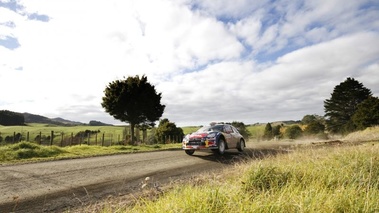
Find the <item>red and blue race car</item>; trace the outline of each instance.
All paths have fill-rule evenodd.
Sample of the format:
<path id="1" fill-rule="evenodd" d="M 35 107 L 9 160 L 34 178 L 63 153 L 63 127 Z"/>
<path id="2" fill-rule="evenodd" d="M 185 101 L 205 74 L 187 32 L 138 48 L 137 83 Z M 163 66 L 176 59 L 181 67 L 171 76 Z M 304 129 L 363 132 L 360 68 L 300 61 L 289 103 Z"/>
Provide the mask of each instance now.
<path id="1" fill-rule="evenodd" d="M 245 147 L 245 140 L 243 137 L 235 127 L 229 124 L 223 124 L 211 123 L 211 125 L 202 127 L 194 133 L 189 134 L 185 136 L 182 142 L 182 147 L 186 154 L 191 155 L 197 150 L 211 150 L 215 153 L 223 155 L 226 149 L 238 149 L 238 151 L 243 152 Z"/>

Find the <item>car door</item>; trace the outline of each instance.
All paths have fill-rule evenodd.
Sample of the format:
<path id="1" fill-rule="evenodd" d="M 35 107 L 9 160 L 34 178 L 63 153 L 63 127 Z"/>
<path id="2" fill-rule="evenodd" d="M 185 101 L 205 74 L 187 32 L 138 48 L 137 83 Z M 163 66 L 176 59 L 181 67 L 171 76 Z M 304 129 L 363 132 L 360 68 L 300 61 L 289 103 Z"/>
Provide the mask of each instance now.
<path id="1" fill-rule="evenodd" d="M 224 132 L 227 142 L 229 148 L 233 148 L 236 147 L 236 143 L 235 136 L 232 134 L 234 133 L 233 130 L 230 125 L 225 125 L 224 128 Z"/>
<path id="2" fill-rule="evenodd" d="M 233 147 L 237 147 L 238 144 L 241 137 L 240 133 L 238 131 L 235 127 L 231 126 L 233 132 L 231 133 L 234 143 Z"/>

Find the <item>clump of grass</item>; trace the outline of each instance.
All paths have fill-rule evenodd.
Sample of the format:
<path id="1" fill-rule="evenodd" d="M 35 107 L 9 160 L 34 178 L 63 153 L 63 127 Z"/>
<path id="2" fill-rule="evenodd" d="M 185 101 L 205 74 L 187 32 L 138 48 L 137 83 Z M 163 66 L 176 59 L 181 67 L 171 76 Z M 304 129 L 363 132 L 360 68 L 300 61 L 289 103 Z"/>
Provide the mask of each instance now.
<path id="1" fill-rule="evenodd" d="M 379 212 L 379 145 L 376 143 L 357 146 L 329 147 L 321 149 L 300 149 L 290 154 L 286 154 L 269 157 L 260 161 L 252 161 L 243 165 L 238 165 L 232 172 L 228 171 L 223 174 L 209 178 L 200 185 L 188 184 L 176 187 L 172 190 L 167 192 L 156 200 L 140 199 L 134 206 L 130 207 L 123 206 L 118 209 L 122 212 Z"/>
<path id="2" fill-rule="evenodd" d="M 364 130 L 358 131 L 351 133 L 344 137 L 344 140 L 349 141 L 355 142 L 356 141 L 378 141 L 379 139 L 379 126 L 375 126 L 373 127 L 369 127 Z"/>
<path id="3" fill-rule="evenodd" d="M 22 160 L 36 158 L 43 158 L 54 157 L 59 155 L 65 152 L 64 150 L 58 147 L 54 146 L 46 147 L 47 146 L 42 146 L 29 142 L 22 142 L 8 146 L 4 146 L 0 147 L 0 162 L 14 161 L 18 160 Z"/>

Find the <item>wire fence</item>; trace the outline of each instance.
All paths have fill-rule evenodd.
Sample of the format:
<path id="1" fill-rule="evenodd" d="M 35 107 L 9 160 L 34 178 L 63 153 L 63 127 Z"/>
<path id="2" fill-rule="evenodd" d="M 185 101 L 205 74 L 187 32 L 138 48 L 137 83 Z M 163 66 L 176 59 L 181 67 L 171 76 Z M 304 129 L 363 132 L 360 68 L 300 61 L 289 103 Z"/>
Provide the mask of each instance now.
<path id="1" fill-rule="evenodd" d="M 13 134 L 0 134 L 0 145 L 5 145 L 14 144 L 23 141 L 29 142 L 33 142 L 42 145 L 54 145 L 62 147 L 86 144 L 87 145 L 109 146 L 116 145 L 131 145 L 131 135 L 126 133 L 122 134 L 109 133 L 97 131 L 89 131 L 73 133 L 67 133 L 50 131 L 50 133 L 48 134 L 40 132 L 25 132 L 21 133 L 13 132 Z M 143 133 L 141 138 L 139 134 L 134 138 L 136 143 L 134 145 L 138 144 L 177 143 L 181 143 L 183 136 L 181 135 L 171 135 L 163 136 L 160 138 L 155 137 L 155 134 L 149 134 Z"/>

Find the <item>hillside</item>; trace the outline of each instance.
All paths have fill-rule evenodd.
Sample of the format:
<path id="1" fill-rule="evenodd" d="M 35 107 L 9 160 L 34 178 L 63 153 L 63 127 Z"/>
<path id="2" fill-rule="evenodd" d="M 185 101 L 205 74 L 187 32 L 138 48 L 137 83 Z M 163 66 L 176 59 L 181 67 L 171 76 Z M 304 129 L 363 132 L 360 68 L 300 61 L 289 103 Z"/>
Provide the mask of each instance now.
<path id="1" fill-rule="evenodd" d="M 88 125 L 87 124 L 79 122 L 74 121 L 66 120 L 62 118 L 50 118 L 39 115 L 32 114 L 28 113 L 24 112 L 26 113 L 21 113 L 24 115 L 25 123 L 38 123 L 49 124 L 67 126 L 84 125 Z"/>

